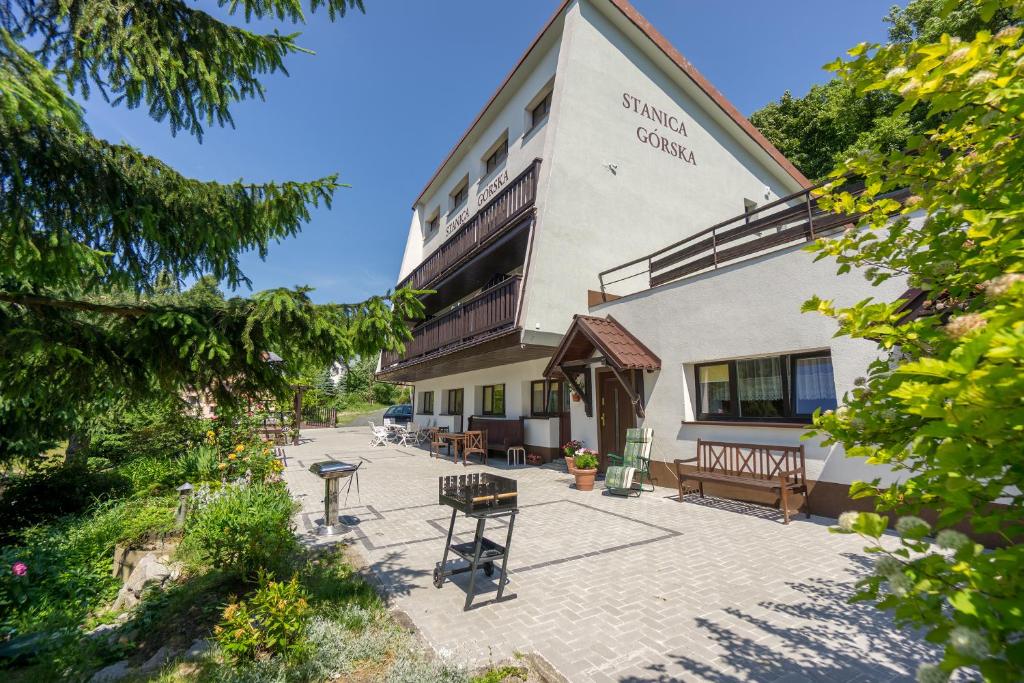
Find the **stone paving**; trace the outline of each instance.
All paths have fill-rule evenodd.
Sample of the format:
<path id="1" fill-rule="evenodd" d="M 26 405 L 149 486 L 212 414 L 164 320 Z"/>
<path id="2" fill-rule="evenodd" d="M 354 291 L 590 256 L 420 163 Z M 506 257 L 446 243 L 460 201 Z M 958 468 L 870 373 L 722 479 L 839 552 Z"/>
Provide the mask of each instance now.
<path id="1" fill-rule="evenodd" d="M 855 581 L 870 567 L 859 538 L 827 533 L 828 519 L 799 517 L 786 527 L 775 510 L 728 501 L 687 496 L 681 505 L 674 490 L 662 489 L 629 500 L 604 494 L 600 481 L 593 492 L 577 492 L 562 465 L 506 468 L 504 456 L 466 468 L 416 447 L 368 447 L 368 428 L 309 430 L 300 445 L 287 448 L 286 480 L 301 505 L 300 530 L 308 534 L 322 518 L 323 483 L 306 470 L 311 463 L 326 459 L 362 462 L 359 497 L 353 487 L 341 516 L 352 530 L 340 537 L 356 546 L 386 587 L 395 607 L 407 613 L 432 647 L 474 665 L 497 662 L 517 652 L 538 652 L 571 681 L 780 681 L 874 681 L 911 680 L 919 662 L 938 659 L 930 647 L 911 634 L 893 628 L 889 617 L 866 605 L 847 605 Z M 459 575 L 437 590 L 432 584 L 432 569 L 441 558 L 451 509 L 437 504 L 437 477 L 483 469 L 518 479 L 520 511 L 515 527 L 505 599 L 495 603 L 496 582 L 479 574 L 477 597 L 470 611 L 462 611 L 469 575 Z M 474 521 L 460 517 L 455 529 L 459 541 L 472 540 Z M 503 543 L 505 526 L 489 523 L 489 535 Z"/>

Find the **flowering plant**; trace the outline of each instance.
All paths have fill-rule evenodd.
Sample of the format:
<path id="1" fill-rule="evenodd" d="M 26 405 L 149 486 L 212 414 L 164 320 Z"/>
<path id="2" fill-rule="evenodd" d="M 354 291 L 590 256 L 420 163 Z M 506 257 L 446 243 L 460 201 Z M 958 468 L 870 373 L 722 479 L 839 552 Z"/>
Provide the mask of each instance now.
<path id="1" fill-rule="evenodd" d="M 589 470 L 597 468 L 599 461 L 597 452 L 591 449 L 584 448 L 576 452 L 574 459 L 574 465 L 577 470 Z"/>
<path id="2" fill-rule="evenodd" d="M 840 273 L 858 268 L 876 286 L 895 277 L 914 288 L 898 299 L 871 297 L 847 307 L 814 296 L 803 307 L 834 318 L 842 336 L 876 342 L 880 356 L 844 398 L 844 409 L 814 416 L 815 432 L 855 457 L 895 474 L 892 481 L 877 479 L 852 483 L 851 498 L 873 498 L 877 510 L 897 517 L 898 547 L 883 539 L 889 517 L 875 512 L 843 513 L 835 532 L 859 534 L 870 542 L 866 550 L 879 558 L 875 572 L 860 581 L 857 598 L 892 612 L 897 624 L 928 630 L 926 640 L 944 646 L 935 661 L 920 665 L 918 681 L 944 681 L 962 667 L 988 681 L 1024 681 L 1024 546 L 1020 523 L 1024 516 L 1024 469 L 1021 464 L 1024 382 L 1024 182 L 1020 125 L 1024 117 L 1024 94 L 1018 85 L 1024 78 L 1024 4 L 1008 0 L 972 4 L 985 25 L 998 11 L 1010 23 L 997 32 L 978 30 L 961 38 L 920 39 L 883 46 L 860 44 L 831 66 L 858 94 L 882 92 L 901 101 L 894 115 L 925 112 L 930 123 L 900 151 L 870 143 L 831 172 L 835 182 L 822 189 L 819 207 L 861 219 L 844 232 L 816 241 L 810 249 L 838 260 Z M 959 530 L 987 536 L 996 546 L 987 551 Z M 841 182 L 855 176 L 864 191 L 853 192 Z M 927 510 L 935 514 L 931 523 L 915 516 Z M 943 3 L 949 12 L 959 3 Z"/>
<path id="3" fill-rule="evenodd" d="M 565 455 L 569 457 L 573 457 L 576 453 L 579 450 L 583 447 L 583 443 L 578 440 L 571 440 L 562 446 Z"/>

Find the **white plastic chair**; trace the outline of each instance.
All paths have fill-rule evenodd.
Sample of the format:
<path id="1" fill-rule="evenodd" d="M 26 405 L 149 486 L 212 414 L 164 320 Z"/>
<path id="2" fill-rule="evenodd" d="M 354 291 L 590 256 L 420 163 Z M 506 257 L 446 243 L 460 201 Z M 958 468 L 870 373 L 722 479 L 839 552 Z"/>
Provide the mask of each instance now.
<path id="1" fill-rule="evenodd" d="M 397 445 L 404 446 L 408 446 L 409 440 L 413 438 L 413 434 L 405 427 L 397 424 L 392 431 L 393 438 Z"/>
<path id="2" fill-rule="evenodd" d="M 371 429 L 371 439 L 370 446 L 386 446 L 388 441 L 389 433 L 388 429 L 383 426 L 377 426 L 370 420 L 369 425 Z"/>

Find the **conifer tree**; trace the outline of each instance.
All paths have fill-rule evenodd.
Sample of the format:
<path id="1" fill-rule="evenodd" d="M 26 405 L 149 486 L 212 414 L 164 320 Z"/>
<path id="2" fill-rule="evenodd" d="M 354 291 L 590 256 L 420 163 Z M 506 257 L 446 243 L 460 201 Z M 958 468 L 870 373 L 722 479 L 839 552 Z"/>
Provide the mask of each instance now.
<path id="1" fill-rule="evenodd" d="M 83 428 L 105 406 L 131 397 L 144 398 L 199 386 L 227 405 L 246 392 L 287 393 L 287 381 L 262 355 L 268 349 L 295 363 L 321 363 L 398 348 L 409 335 L 405 321 L 422 313 L 414 291 L 400 290 L 356 304 L 313 305 L 307 288 L 268 290 L 246 297 L 168 296 L 168 286 L 206 277 L 231 289 L 249 283 L 239 264 L 239 254 L 251 249 L 264 258 L 271 243 L 297 234 L 316 206 L 329 206 L 339 184 L 337 174 L 309 181 L 218 183 L 193 179 L 128 145 L 111 143 L 92 135 L 73 96 L 100 97 L 132 108 L 143 107 L 172 131 L 202 138 L 205 127 L 232 125 L 231 108 L 241 100 L 264 97 L 262 78 L 285 69 L 286 58 L 300 50 L 295 33 L 257 33 L 241 26 L 255 19 L 304 23 L 306 10 L 298 0 L 219 0 L 239 25 L 228 24 L 180 0 L 0 0 L 0 459 L 30 454 Z M 362 0 L 310 0 L 309 12 L 324 11 L 332 21 L 362 7 Z"/>

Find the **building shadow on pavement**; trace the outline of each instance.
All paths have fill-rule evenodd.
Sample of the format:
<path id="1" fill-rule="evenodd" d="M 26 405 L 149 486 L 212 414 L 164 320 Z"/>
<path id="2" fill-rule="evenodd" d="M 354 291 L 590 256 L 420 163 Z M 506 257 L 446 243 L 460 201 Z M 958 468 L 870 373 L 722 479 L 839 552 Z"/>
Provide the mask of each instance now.
<path id="1" fill-rule="evenodd" d="M 841 581 L 827 577 L 785 583 L 801 596 L 792 602 L 763 601 L 757 604 L 766 612 L 756 615 L 736 608 L 725 608 L 717 614 L 694 618 L 695 626 L 714 651 L 723 653 L 708 661 L 684 652 L 668 652 L 664 655 L 675 665 L 655 664 L 643 667 L 650 675 L 631 675 L 620 678 L 623 683 L 648 683 L 687 680 L 701 680 L 716 683 L 761 682 L 912 681 L 919 663 L 939 660 L 942 654 L 912 631 L 898 629 L 893 624 L 891 615 L 876 609 L 869 603 L 848 604 L 855 591 L 854 580 L 868 570 L 869 559 L 852 554 L 843 554 L 855 565 Z"/>

